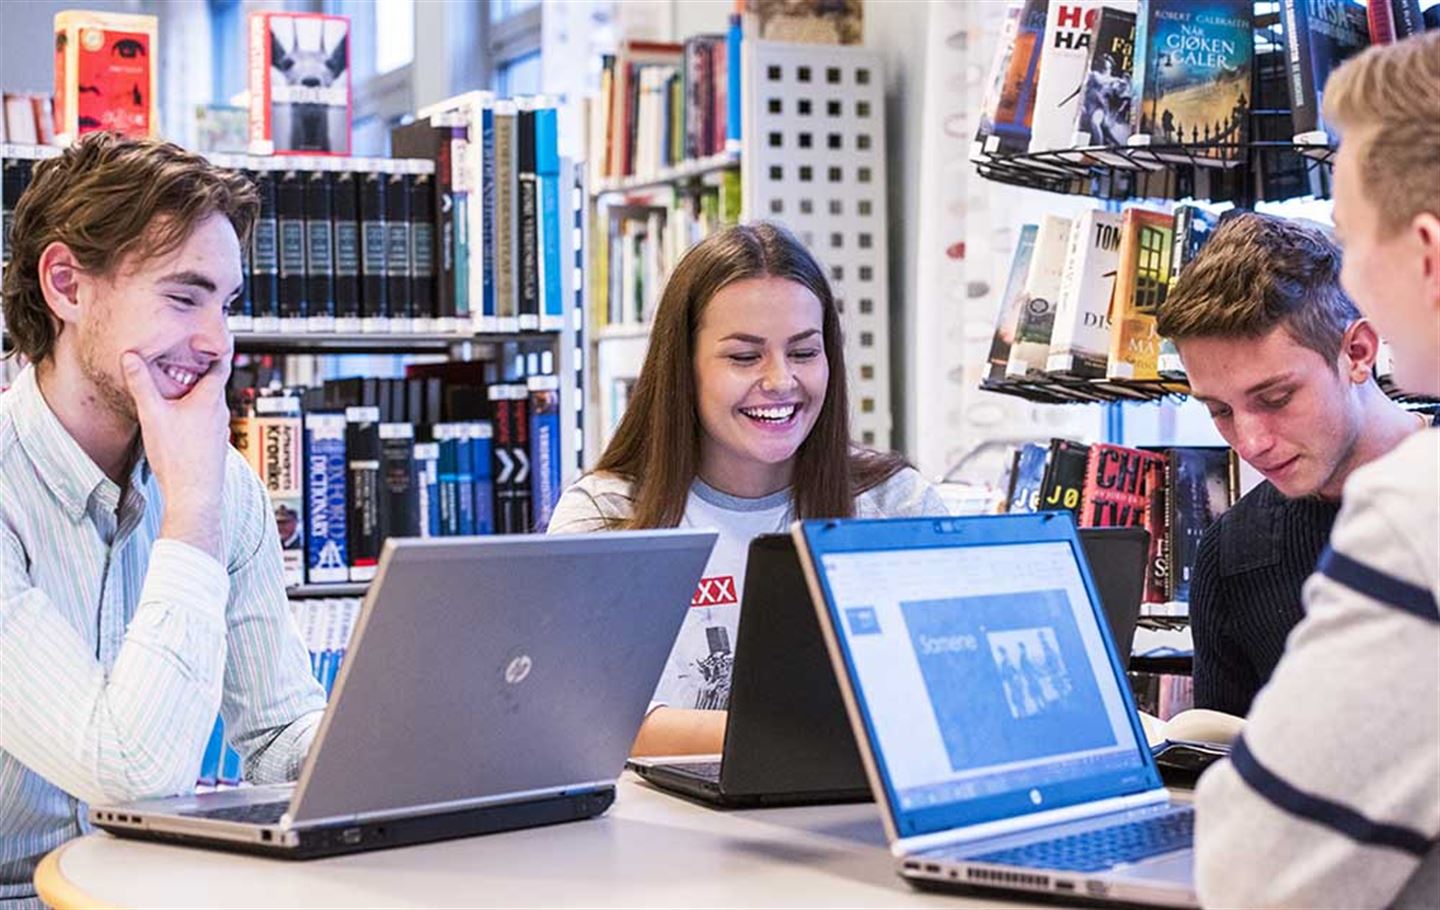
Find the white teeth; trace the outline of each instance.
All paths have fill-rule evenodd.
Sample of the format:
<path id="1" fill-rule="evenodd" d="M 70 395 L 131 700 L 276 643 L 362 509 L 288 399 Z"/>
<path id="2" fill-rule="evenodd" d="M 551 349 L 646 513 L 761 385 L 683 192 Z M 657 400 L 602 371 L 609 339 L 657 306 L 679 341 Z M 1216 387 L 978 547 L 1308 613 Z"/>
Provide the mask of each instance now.
<path id="1" fill-rule="evenodd" d="M 778 422 L 782 422 L 789 419 L 795 414 L 798 406 L 792 405 L 785 406 L 752 408 L 741 409 L 743 413 L 749 417 Z"/>
<path id="2" fill-rule="evenodd" d="M 178 383 L 187 387 L 194 384 L 198 378 L 197 374 L 175 367 L 166 366 L 162 368 L 162 372 Z"/>

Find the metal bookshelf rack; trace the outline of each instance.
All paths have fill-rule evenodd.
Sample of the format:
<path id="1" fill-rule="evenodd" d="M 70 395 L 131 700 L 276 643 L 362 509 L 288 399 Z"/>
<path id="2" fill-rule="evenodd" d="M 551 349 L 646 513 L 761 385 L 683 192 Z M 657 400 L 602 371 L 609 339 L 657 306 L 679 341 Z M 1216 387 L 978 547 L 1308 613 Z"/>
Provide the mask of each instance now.
<path id="1" fill-rule="evenodd" d="M 707 175 L 740 167 L 740 151 L 737 149 L 706 157 L 687 161 L 673 167 L 664 168 L 656 174 L 601 180 L 593 189 L 592 194 L 597 197 L 622 193 L 652 190 L 702 179 Z"/>
<path id="2" fill-rule="evenodd" d="M 233 334 L 237 353 L 298 353 L 321 354 L 354 353 L 390 353 L 449 352 L 462 345 L 499 344 L 510 342 L 526 342 L 551 343 L 557 333 L 551 332 L 498 333 L 473 334 L 422 332 L 350 333 L 322 332 L 262 332 L 238 331 Z"/>

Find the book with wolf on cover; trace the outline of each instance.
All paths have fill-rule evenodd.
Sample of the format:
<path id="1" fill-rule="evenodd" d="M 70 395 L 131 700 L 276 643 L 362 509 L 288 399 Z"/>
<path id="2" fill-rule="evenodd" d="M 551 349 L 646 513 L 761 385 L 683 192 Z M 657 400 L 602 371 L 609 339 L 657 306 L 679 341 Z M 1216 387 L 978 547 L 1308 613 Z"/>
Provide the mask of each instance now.
<path id="1" fill-rule="evenodd" d="M 1073 222 L 1069 217 L 1047 214 L 1042 217 L 1023 291 L 1023 301 L 1005 372 L 1006 377 L 1034 376 L 1044 372 L 1054 321 L 1055 311 Z"/>
<path id="2" fill-rule="evenodd" d="M 252 154 L 350 155 L 351 145 L 351 98 L 348 17 L 316 13 L 256 12 L 250 14 L 249 54 L 250 150 Z"/>
<path id="3" fill-rule="evenodd" d="M 1163 212 L 1133 208 L 1123 213 L 1116 280 L 1110 306 L 1111 329 L 1106 378 L 1141 381 L 1158 380 L 1157 363 L 1159 344 L 1155 314 L 1168 289 L 1173 233 L 1173 217 Z"/>
<path id="4" fill-rule="evenodd" d="M 999 303 L 995 332 L 988 358 L 989 365 L 988 378 L 997 380 L 1004 378 L 1023 303 L 1024 285 L 1033 253 L 1039 225 L 1028 224 L 1022 226 L 1008 278 Z"/>
<path id="5" fill-rule="evenodd" d="M 1132 90 L 1139 103 L 1132 114 L 1135 133 L 1148 136 L 1148 144 L 1197 146 L 1179 154 L 1179 160 L 1222 165 L 1240 160 L 1248 134 L 1252 93 L 1251 74 L 1254 42 L 1251 0 L 1141 0 L 1137 11 L 1136 44 L 1140 54 L 1132 75 Z"/>
<path id="6" fill-rule="evenodd" d="M 1014 47 L 1009 60 L 992 124 L 993 135 L 985 144 L 984 153 L 1014 154 L 1026 152 L 1029 147 L 1036 99 L 1035 90 L 1041 62 L 1045 26 L 1049 0 L 1026 0 L 1017 29 Z"/>
<path id="7" fill-rule="evenodd" d="M 1293 131 L 1296 136 L 1321 130 L 1329 131 L 1320 117 L 1323 100 L 1323 87 L 1331 72 L 1346 59 L 1363 50 L 1370 42 L 1366 7 L 1353 0 L 1283 0 L 1281 10 L 1290 70 L 1288 84 Z"/>
<path id="8" fill-rule="evenodd" d="M 971 160 L 984 160 L 985 148 L 988 138 L 993 134 L 994 120 L 1008 70 L 1009 62 L 1014 51 L 1018 26 L 1024 7 L 1023 3 L 1015 2 L 1007 6 L 1005 19 L 995 49 L 986 83 L 986 91 L 978 113 L 976 133 L 970 151 Z"/>
<path id="9" fill-rule="evenodd" d="M 1076 111 L 1076 120 L 1071 144 L 1077 146 L 1123 146 L 1129 140 L 1134 99 L 1132 80 L 1134 61 L 1136 16 L 1133 2 L 1127 8 L 1101 7 L 1095 19 L 1088 66 Z"/>
<path id="10" fill-rule="evenodd" d="M 1045 365 L 1046 372 L 1091 379 L 1105 378 L 1110 331 L 1109 306 L 1114 287 L 1119 253 L 1122 217 L 1120 213 L 1091 209 L 1082 215 L 1071 234 L 1054 319 L 1054 328 Z"/>

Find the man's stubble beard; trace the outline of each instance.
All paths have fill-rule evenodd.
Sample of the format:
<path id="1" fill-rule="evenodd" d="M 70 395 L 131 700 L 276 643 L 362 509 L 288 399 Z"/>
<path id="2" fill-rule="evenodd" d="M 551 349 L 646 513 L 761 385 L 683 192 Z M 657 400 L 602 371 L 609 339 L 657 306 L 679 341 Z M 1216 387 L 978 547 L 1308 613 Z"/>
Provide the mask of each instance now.
<path id="1" fill-rule="evenodd" d="M 113 414 L 128 422 L 138 424 L 138 416 L 133 399 L 121 380 L 105 368 L 105 348 L 101 341 L 107 327 L 106 321 L 102 321 L 99 325 L 89 326 L 82 330 L 80 350 L 80 365 L 82 374 L 94 389 L 101 403 Z M 112 367 L 119 369 L 118 357 Z"/>

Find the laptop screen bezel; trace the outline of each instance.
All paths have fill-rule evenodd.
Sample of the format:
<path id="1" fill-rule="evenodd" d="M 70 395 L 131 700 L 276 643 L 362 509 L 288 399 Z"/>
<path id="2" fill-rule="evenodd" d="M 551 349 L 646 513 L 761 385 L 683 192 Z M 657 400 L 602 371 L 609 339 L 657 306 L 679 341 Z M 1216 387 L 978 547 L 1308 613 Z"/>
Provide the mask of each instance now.
<path id="1" fill-rule="evenodd" d="M 1114 797 L 1146 792 L 1163 786 L 1141 723 L 1071 512 L 1063 511 L 1009 515 L 944 518 L 803 521 L 797 524 L 824 601 L 816 604 L 842 659 L 851 706 L 864 729 L 862 746 L 878 779 L 896 836 L 906 838 Z M 822 560 L 829 554 L 1049 542 L 1066 542 L 1077 565 L 1119 689 L 1143 765 L 1140 782 L 1129 786 L 1120 781 L 1137 776 L 1133 768 L 1047 786 L 1043 806 L 1016 806 L 1012 793 L 904 810 L 887 763 L 843 627 L 843 619 Z"/>

